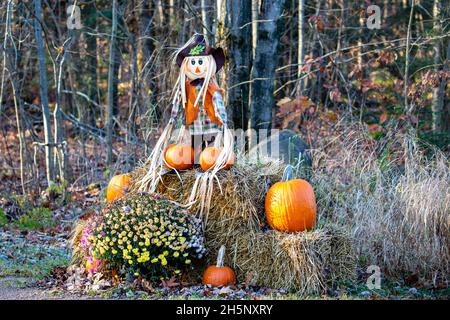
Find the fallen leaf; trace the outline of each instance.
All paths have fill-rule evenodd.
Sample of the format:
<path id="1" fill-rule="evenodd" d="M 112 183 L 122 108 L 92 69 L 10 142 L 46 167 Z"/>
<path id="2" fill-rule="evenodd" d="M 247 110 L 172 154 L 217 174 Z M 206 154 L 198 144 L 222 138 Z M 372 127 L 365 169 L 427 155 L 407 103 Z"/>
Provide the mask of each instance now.
<path id="1" fill-rule="evenodd" d="M 176 287 L 180 285 L 180 283 L 176 282 L 176 278 L 173 276 L 168 280 L 161 280 L 161 285 L 165 288 Z"/>

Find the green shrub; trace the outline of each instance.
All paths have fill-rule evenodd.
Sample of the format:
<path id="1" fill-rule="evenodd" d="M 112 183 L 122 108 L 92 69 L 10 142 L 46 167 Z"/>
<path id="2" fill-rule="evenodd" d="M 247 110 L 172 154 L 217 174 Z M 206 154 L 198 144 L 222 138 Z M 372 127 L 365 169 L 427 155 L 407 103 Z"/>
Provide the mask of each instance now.
<path id="1" fill-rule="evenodd" d="M 8 220 L 4 211 L 1 207 L 0 209 L 0 227 L 1 227 L 5 226 L 8 222 Z"/>
<path id="2" fill-rule="evenodd" d="M 28 214 L 22 215 L 16 222 L 15 220 L 15 224 L 19 229 L 26 230 L 39 230 L 56 226 L 56 222 L 54 218 L 51 210 L 47 208 L 33 208 Z"/>

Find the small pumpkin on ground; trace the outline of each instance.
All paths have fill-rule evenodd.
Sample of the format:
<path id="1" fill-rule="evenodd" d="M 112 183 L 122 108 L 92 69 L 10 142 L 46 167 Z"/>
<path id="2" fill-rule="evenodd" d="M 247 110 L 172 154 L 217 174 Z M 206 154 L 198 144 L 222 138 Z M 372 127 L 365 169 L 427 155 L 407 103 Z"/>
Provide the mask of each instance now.
<path id="1" fill-rule="evenodd" d="M 219 155 L 221 151 L 221 149 L 214 147 L 207 147 L 201 152 L 199 160 L 202 170 L 205 171 L 209 170 L 216 162 Z M 235 161 L 235 158 L 234 153 L 228 160 L 226 165 L 225 165 L 224 169 L 228 169 L 232 167 Z"/>
<path id="2" fill-rule="evenodd" d="M 224 262 L 225 246 L 222 245 L 219 251 L 217 259 L 217 264 L 214 266 L 208 266 L 204 273 L 202 283 L 206 285 L 219 286 L 227 286 L 232 285 L 236 283 L 236 277 L 234 271 L 229 266 L 224 266 Z"/>
<path id="3" fill-rule="evenodd" d="M 310 230 L 314 227 L 316 220 L 316 215 L 317 211 L 315 195 L 312 186 L 306 180 L 300 179 L 289 180 L 292 175 L 292 166 L 288 165 L 285 170 L 282 181 L 275 183 L 267 192 L 265 200 L 265 209 L 268 223 L 273 229 L 281 231 L 294 232 Z"/>
<path id="4" fill-rule="evenodd" d="M 112 178 L 109 183 L 107 188 L 106 195 L 106 200 L 108 203 L 119 198 L 123 197 L 125 194 L 127 189 L 131 182 L 131 176 L 126 174 L 120 174 L 122 175 L 117 175 Z"/>
<path id="5" fill-rule="evenodd" d="M 194 164 L 194 150 L 190 145 L 186 144 L 172 144 L 165 150 L 164 155 L 165 162 L 167 167 L 171 169 L 182 170 L 186 170 L 192 168 Z"/>

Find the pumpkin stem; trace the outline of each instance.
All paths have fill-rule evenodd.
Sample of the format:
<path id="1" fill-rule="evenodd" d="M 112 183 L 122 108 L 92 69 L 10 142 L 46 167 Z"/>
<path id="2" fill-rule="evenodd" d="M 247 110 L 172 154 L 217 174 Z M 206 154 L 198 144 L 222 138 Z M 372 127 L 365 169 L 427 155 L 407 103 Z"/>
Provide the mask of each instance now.
<path id="1" fill-rule="evenodd" d="M 288 181 L 292 179 L 293 177 L 293 170 L 294 170 L 293 166 L 289 164 L 289 165 L 286 166 L 283 173 L 282 181 Z"/>
<path id="2" fill-rule="evenodd" d="M 218 253 L 216 266 L 219 267 L 223 267 L 224 265 L 224 261 L 225 247 L 223 244 L 220 248 Z"/>

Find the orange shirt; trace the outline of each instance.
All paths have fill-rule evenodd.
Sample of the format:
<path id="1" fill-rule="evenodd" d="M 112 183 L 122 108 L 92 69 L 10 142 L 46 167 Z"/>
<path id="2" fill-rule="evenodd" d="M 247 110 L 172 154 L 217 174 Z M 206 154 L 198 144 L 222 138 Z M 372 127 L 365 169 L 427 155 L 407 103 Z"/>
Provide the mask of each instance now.
<path id="1" fill-rule="evenodd" d="M 197 119 L 200 109 L 199 105 L 194 106 L 195 101 L 197 97 L 196 87 L 186 80 L 186 104 L 185 108 L 186 116 L 186 126 L 190 125 Z M 223 125 L 222 121 L 216 117 L 214 107 L 212 101 L 213 94 L 219 89 L 223 96 L 224 90 L 220 88 L 211 82 L 210 82 L 208 86 L 205 98 L 204 107 L 206 113 L 209 118 L 214 122 L 219 125 Z"/>

